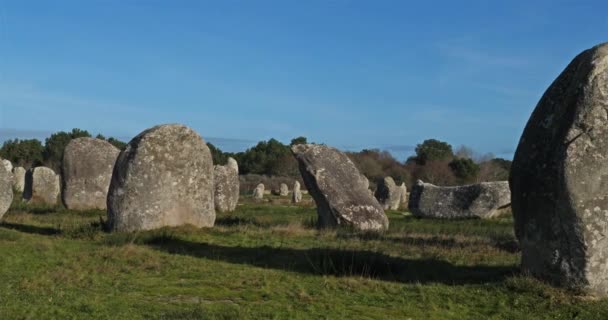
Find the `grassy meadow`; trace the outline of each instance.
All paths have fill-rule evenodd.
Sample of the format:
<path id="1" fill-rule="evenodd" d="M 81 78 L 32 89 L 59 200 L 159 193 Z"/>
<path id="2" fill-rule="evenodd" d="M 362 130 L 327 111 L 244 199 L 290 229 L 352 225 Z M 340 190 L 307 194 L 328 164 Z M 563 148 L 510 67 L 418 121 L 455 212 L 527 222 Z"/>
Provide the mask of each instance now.
<path id="1" fill-rule="evenodd" d="M 384 234 L 364 233 L 347 230 L 319 230 L 315 229 L 316 213 L 312 205 L 292 206 L 274 197 L 271 202 L 255 203 L 246 198 L 234 213 L 218 214 L 215 227 L 210 229 L 183 227 L 135 233 L 106 233 L 103 226 L 105 213 L 101 211 L 76 212 L 60 208 L 30 207 L 16 201 L 0 225 L 0 319 L 608 319 L 608 301 L 579 297 L 574 293 L 552 287 L 517 272 L 519 254 L 512 230 L 512 219 L 443 221 L 417 219 L 404 212 L 388 212 L 391 230 Z"/>

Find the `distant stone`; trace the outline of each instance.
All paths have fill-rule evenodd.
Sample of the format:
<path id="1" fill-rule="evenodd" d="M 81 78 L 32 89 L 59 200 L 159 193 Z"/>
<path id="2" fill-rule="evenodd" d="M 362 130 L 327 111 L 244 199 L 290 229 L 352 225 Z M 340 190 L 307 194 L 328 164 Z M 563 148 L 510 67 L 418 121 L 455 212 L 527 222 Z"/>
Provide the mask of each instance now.
<path id="1" fill-rule="evenodd" d="M 546 281 L 584 293 L 601 297 L 608 297 L 608 84 L 608 43 L 596 46 L 579 54 L 550 86 L 539 101 L 526 126 L 515 154 L 511 169 L 510 180 L 515 231 L 522 253 L 521 267 L 523 272 L 531 274 Z"/>
<path id="2" fill-rule="evenodd" d="M 297 203 L 301 202 L 302 198 L 302 195 L 300 183 L 297 181 L 294 182 L 294 183 L 292 195 L 292 203 Z"/>
<path id="3" fill-rule="evenodd" d="M 279 195 L 282 196 L 288 196 L 289 194 L 289 190 L 288 186 L 284 183 L 282 183 L 280 184 Z"/>
<path id="4" fill-rule="evenodd" d="M 63 176 L 63 189 L 62 196 L 64 205 L 69 209 L 79 210 L 96 209 L 106 209 L 108 191 L 115 162 L 120 152 L 121 151 L 105 140 L 86 137 L 70 140 L 64 151 L 64 155 L 62 164 Z"/>
<path id="5" fill-rule="evenodd" d="M 13 189 L 12 176 L 9 171 L 8 172 L 4 166 L 0 166 L 0 220 L 10 207 L 13 200 Z"/>
<path id="6" fill-rule="evenodd" d="M 502 213 L 501 209 L 506 208 L 510 205 L 510 195 L 509 186 L 507 181 L 494 182 L 487 182 L 471 185 L 451 187 L 442 187 L 427 183 L 418 180 L 416 184 L 412 189 L 409 201 L 409 208 L 413 215 L 418 217 L 455 219 L 464 218 L 494 218 Z"/>
<path id="7" fill-rule="evenodd" d="M 144 131 L 130 141 L 125 150 L 121 152 L 116 162 L 108 195 L 108 223 L 112 231 L 122 231 L 150 230 L 167 226 L 176 226 L 189 224 L 198 227 L 212 227 L 215 221 L 213 167 L 211 154 L 204 140 L 192 129 L 183 125 L 172 124 L 156 126 Z"/>
<path id="8" fill-rule="evenodd" d="M 238 171 L 238 165 L 235 159 L 229 157 L 228 162 L 225 166 L 217 165 L 214 166 L 214 177 L 215 189 L 214 193 L 215 205 L 216 210 L 220 212 L 231 212 L 235 210 L 237 206 L 239 197 L 239 187 L 240 189 Z"/>
<path id="9" fill-rule="evenodd" d="M 2 164 L 8 173 L 12 173 L 13 167 L 12 162 L 6 159 L 3 159 L 1 160 Z"/>
<path id="10" fill-rule="evenodd" d="M 409 197 L 408 196 L 407 188 L 404 182 L 399 187 L 401 191 L 401 199 L 400 203 L 402 208 L 407 208 L 408 200 Z"/>
<path id="11" fill-rule="evenodd" d="M 400 206 L 402 196 L 401 193 L 401 188 L 397 186 L 392 177 L 385 177 L 377 186 L 375 196 L 383 207 L 384 210 L 398 210 Z"/>
<path id="12" fill-rule="evenodd" d="M 22 193 L 24 192 L 26 171 L 23 167 L 14 167 L 13 170 L 13 188 L 17 191 Z"/>
<path id="13" fill-rule="evenodd" d="M 253 192 L 253 198 L 257 200 L 262 200 L 264 196 L 265 192 L 265 188 L 264 184 L 261 183 L 257 185 Z"/>
<path id="14" fill-rule="evenodd" d="M 34 203 L 52 205 L 56 205 L 60 194 L 60 177 L 50 168 L 40 166 L 42 167 L 36 167 L 31 169 L 26 172 L 25 181 L 25 185 L 23 197 L 27 202 Z"/>
<path id="15" fill-rule="evenodd" d="M 292 151 L 299 164 L 299 168 L 306 186 L 317 206 L 319 227 L 347 226 L 360 230 L 388 230 L 389 221 L 382 208 L 376 199 L 369 193 L 365 183 L 366 178 L 359 172 L 353 162 L 343 153 L 334 148 L 321 145 L 309 144 L 292 145 Z"/>

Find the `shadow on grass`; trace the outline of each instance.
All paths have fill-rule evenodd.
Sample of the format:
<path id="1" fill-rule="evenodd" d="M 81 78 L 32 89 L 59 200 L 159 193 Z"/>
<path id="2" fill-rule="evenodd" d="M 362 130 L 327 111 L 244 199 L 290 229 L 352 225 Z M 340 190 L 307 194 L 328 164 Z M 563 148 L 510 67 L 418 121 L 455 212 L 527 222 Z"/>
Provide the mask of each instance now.
<path id="1" fill-rule="evenodd" d="M 44 235 L 56 235 L 61 233 L 61 231 L 55 228 L 47 227 L 41 227 L 29 225 L 3 222 L 0 223 L 0 227 L 15 230 L 26 233 Z"/>
<path id="2" fill-rule="evenodd" d="M 245 247 L 231 247 L 202 243 L 191 242 L 170 236 L 158 236 L 146 240 L 144 243 L 156 249 L 174 254 L 186 255 L 213 260 L 219 260 L 239 264 L 244 264 L 264 268 L 275 269 L 317 275 L 354 276 L 405 283 L 441 283 L 453 285 L 473 284 L 503 281 L 505 277 L 513 275 L 518 271 L 515 267 L 491 266 L 457 266 L 445 261 L 433 259 L 424 259 L 418 260 L 393 257 L 377 252 L 354 250 L 344 250 L 328 248 L 295 249 L 266 247 L 268 246 L 251 248 Z"/>

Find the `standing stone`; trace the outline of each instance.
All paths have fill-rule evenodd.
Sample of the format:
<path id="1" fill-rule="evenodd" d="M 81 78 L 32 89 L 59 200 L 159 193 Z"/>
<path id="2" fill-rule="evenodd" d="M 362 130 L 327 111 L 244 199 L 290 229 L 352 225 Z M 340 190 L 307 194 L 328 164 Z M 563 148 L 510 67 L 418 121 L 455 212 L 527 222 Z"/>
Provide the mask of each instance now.
<path id="1" fill-rule="evenodd" d="M 215 221 L 213 167 L 211 154 L 204 140 L 191 128 L 177 124 L 155 126 L 144 131 L 130 141 L 125 150 L 120 153 L 115 165 L 109 190 L 107 203 L 109 227 L 115 231 L 126 231 L 147 230 L 170 226 L 190 224 L 199 227 L 212 227 Z"/>
<path id="2" fill-rule="evenodd" d="M 306 186 L 317 205 L 319 227 L 349 226 L 359 230 L 388 230 L 389 221 L 382 208 L 375 198 L 371 196 L 365 186 L 365 178 L 357 169 L 353 162 L 343 153 L 334 148 L 321 145 L 309 144 L 292 145 L 292 151 L 299 164 L 299 168 Z"/>
<path id="3" fill-rule="evenodd" d="M 253 198 L 257 200 L 262 200 L 264 196 L 265 188 L 264 184 L 261 183 L 257 185 L 253 192 Z"/>
<path id="4" fill-rule="evenodd" d="M 1 160 L 2 164 L 6 170 L 9 174 L 12 173 L 13 167 L 12 162 L 6 159 L 3 159 Z"/>
<path id="5" fill-rule="evenodd" d="M 408 206 L 408 195 L 407 188 L 405 184 L 406 183 L 402 183 L 400 187 L 399 185 L 401 199 L 400 200 L 400 206 L 403 208 L 407 208 Z"/>
<path id="6" fill-rule="evenodd" d="M 24 192 L 25 184 L 25 180 L 26 170 L 22 167 L 17 167 L 13 168 L 13 188 L 17 191 L 22 193 Z"/>
<path id="7" fill-rule="evenodd" d="M 401 189 L 397 186 L 392 177 L 385 177 L 377 186 L 375 196 L 383 207 L 384 210 L 398 210 L 400 205 L 401 199 Z"/>
<path id="8" fill-rule="evenodd" d="M 51 169 L 47 167 L 36 167 L 26 171 L 25 182 L 25 187 L 23 197 L 26 201 L 32 203 L 52 205 L 56 205 L 60 194 L 60 177 Z"/>
<path id="9" fill-rule="evenodd" d="M 219 165 L 214 165 L 214 180 L 215 186 L 214 197 L 215 207 L 218 212 L 231 212 L 235 210 L 238 203 L 239 195 L 239 187 L 238 164 L 235 159 L 229 157 L 227 165 L 223 166 Z"/>
<path id="10" fill-rule="evenodd" d="M 559 285 L 599 296 L 608 296 L 608 98 L 608 44 L 602 44 L 580 53 L 549 87 L 540 100 L 526 126 L 515 154 L 510 176 L 510 184 L 513 200 L 512 206 L 515 230 L 522 253 L 521 267 L 522 271 Z"/>
<path id="11" fill-rule="evenodd" d="M 0 166 L 0 220 L 10 207 L 13 200 L 13 193 L 12 178 L 10 172 L 6 170 L 5 166 Z"/>
<path id="12" fill-rule="evenodd" d="M 292 203 L 297 203 L 301 202 L 302 198 L 302 195 L 300 183 L 297 181 L 294 182 L 292 197 Z"/>
<path id="13" fill-rule="evenodd" d="M 509 186 L 507 181 L 494 182 L 487 182 L 471 185 L 451 187 L 442 187 L 427 183 L 418 180 L 416 184 L 412 189 L 409 201 L 409 208 L 413 215 L 418 217 L 437 218 L 492 218 L 496 217 L 502 213 L 501 209 L 506 208 L 510 205 L 510 195 Z"/>
<path id="14" fill-rule="evenodd" d="M 81 210 L 94 209 L 106 209 L 108 191 L 114 166 L 120 150 L 108 142 L 100 139 L 85 137 L 70 140 L 64 151 L 62 167 L 64 180 L 62 196 L 64 205 L 69 209 Z"/>
<path id="15" fill-rule="evenodd" d="M 287 196 L 289 195 L 289 191 L 288 187 L 285 183 L 281 183 L 280 185 L 279 194 L 281 196 Z"/>

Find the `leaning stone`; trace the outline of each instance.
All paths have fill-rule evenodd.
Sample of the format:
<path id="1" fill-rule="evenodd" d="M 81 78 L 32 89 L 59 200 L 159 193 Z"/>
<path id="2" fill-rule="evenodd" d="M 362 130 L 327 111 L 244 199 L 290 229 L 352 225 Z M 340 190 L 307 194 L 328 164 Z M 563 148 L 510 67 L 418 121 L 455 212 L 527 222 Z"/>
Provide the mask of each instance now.
<path id="1" fill-rule="evenodd" d="M 302 198 L 302 195 L 300 183 L 297 181 L 294 182 L 294 183 L 292 195 L 292 203 L 297 203 L 301 202 Z"/>
<path id="2" fill-rule="evenodd" d="M 289 191 L 288 187 L 285 183 L 281 183 L 280 185 L 279 194 L 281 196 L 287 196 L 289 195 Z"/>
<path id="3" fill-rule="evenodd" d="M 12 178 L 10 172 L 6 170 L 5 166 L 0 166 L 0 219 L 2 219 L 3 215 L 7 212 L 10 207 L 13 200 L 13 191 Z"/>
<path id="4" fill-rule="evenodd" d="M 409 208 L 413 215 L 418 217 L 435 218 L 445 218 L 449 219 L 456 218 L 492 218 L 496 217 L 502 213 L 502 209 L 510 206 L 510 195 L 508 181 L 494 182 L 487 182 L 471 185 L 451 187 L 442 187 L 423 182 L 419 180 L 412 189 L 409 201 Z"/>
<path id="5" fill-rule="evenodd" d="M 231 212 L 235 210 L 238 203 L 239 195 L 239 187 L 238 164 L 233 158 L 229 158 L 227 165 L 223 166 L 219 165 L 214 166 L 214 181 L 215 185 L 214 198 L 216 210 L 220 212 Z"/>
<path id="6" fill-rule="evenodd" d="M 253 192 L 253 198 L 257 200 L 262 200 L 264 196 L 265 192 L 265 188 L 264 184 L 261 183 L 257 185 Z"/>
<path id="7" fill-rule="evenodd" d="M 26 172 L 24 193 L 23 194 L 23 198 L 30 203 L 53 205 L 57 205 L 60 192 L 60 177 L 51 169 L 47 167 L 35 167 Z"/>
<path id="8" fill-rule="evenodd" d="M 26 171 L 23 167 L 17 167 L 13 168 L 13 183 L 14 181 L 13 188 L 18 192 L 22 193 L 24 192 Z"/>
<path id="9" fill-rule="evenodd" d="M 299 168 L 308 191 L 316 202 L 319 226 L 324 227 L 347 226 L 360 230 L 388 230 L 389 221 L 382 208 L 375 198 L 366 190 L 365 178 L 357 169 L 353 162 L 343 153 L 334 148 L 321 145 L 308 144 L 292 145 L 292 151 L 299 164 Z"/>
<path id="10" fill-rule="evenodd" d="M 69 209 L 79 210 L 96 209 L 101 209 L 105 210 L 107 206 L 107 196 L 114 166 L 120 150 L 108 142 L 100 139 L 85 137 L 70 140 L 64 151 L 64 155 L 62 165 L 64 183 L 62 195 L 64 205 Z"/>
<path id="11" fill-rule="evenodd" d="M 383 207 L 384 210 L 398 210 L 400 205 L 401 199 L 401 189 L 397 186 L 392 177 L 385 177 L 377 186 L 375 196 Z"/>
<path id="12" fill-rule="evenodd" d="M 125 150 L 121 152 L 116 162 L 108 195 L 108 223 L 111 230 L 124 231 L 150 230 L 167 226 L 193 225 L 197 227 L 212 227 L 215 221 L 213 167 L 211 154 L 204 140 L 191 128 L 176 124 L 157 126 L 146 130 L 131 140 Z"/>
<path id="13" fill-rule="evenodd" d="M 604 297 L 608 296 L 608 158 L 608 44 L 602 44 L 580 53 L 549 87 L 537 105 L 526 126 L 515 154 L 510 176 L 515 231 L 522 252 L 521 271 L 558 285 L 592 295 Z"/>

